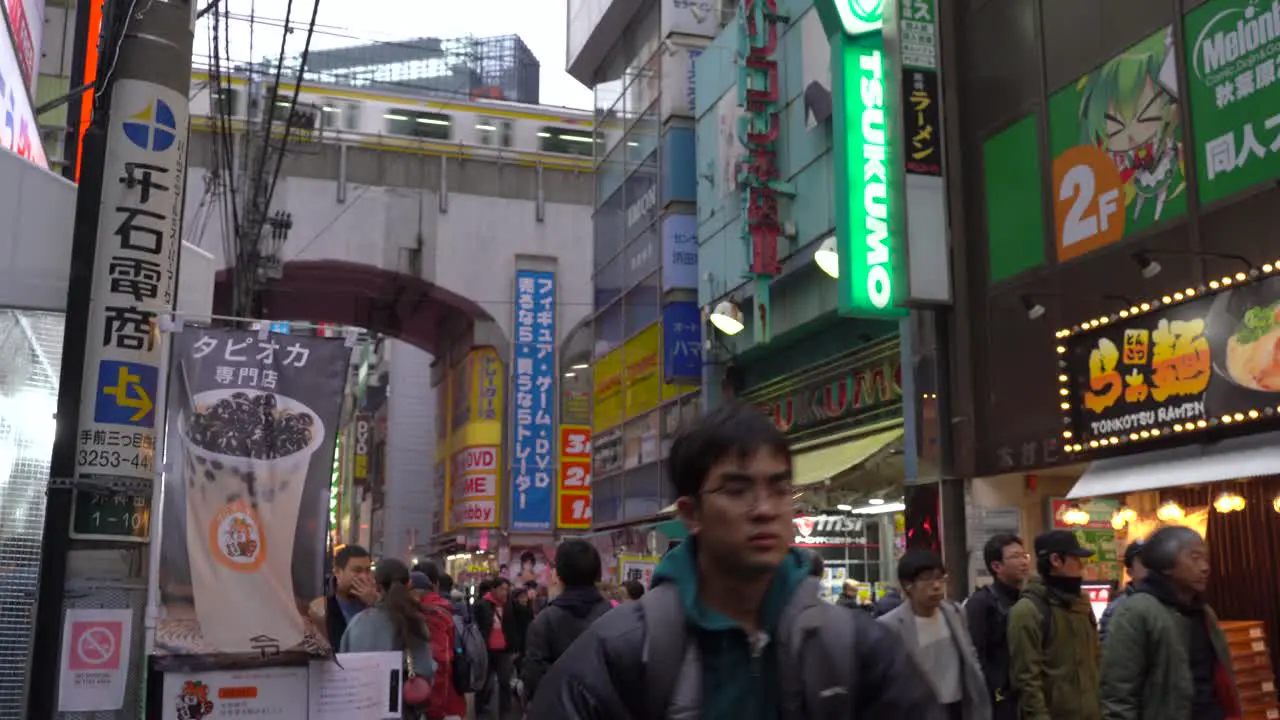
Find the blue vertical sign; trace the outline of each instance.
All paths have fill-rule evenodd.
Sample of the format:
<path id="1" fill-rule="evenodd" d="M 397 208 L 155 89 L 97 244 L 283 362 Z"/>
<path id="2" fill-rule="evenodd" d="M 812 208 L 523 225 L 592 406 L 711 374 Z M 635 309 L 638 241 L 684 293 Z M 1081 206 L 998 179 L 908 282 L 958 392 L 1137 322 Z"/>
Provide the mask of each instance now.
<path id="1" fill-rule="evenodd" d="M 513 383 L 514 402 L 511 463 L 512 493 L 511 530 L 522 531 L 551 530 L 554 519 L 556 410 L 556 311 L 555 276 L 553 272 L 520 270 L 516 272 L 515 299 Z"/>
<path id="2" fill-rule="evenodd" d="M 702 360 L 701 351 L 701 318 L 699 306 L 693 300 L 668 303 L 663 309 L 663 374 L 665 383 L 700 382 Z"/>

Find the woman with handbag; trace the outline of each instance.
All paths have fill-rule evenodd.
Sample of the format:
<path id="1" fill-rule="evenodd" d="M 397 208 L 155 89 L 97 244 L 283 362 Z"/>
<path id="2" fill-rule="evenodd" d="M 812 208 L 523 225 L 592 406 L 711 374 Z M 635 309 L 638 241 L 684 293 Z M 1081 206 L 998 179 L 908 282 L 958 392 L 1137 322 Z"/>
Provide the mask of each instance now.
<path id="1" fill-rule="evenodd" d="M 352 619 L 341 640 L 339 652 L 402 652 L 404 657 L 403 708 L 402 717 L 408 720 L 417 720 L 422 717 L 431 689 L 436 667 L 431 651 L 430 638 L 423 607 L 412 593 L 409 567 L 400 560 L 389 558 L 378 561 L 374 580 L 382 590 L 381 599 L 377 604 L 361 612 Z"/>

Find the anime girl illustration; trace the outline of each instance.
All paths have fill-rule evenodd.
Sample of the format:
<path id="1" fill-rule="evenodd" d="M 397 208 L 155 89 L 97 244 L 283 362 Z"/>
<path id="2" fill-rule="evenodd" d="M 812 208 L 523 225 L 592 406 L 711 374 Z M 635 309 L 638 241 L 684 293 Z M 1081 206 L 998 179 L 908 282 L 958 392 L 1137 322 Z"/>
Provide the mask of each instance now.
<path id="1" fill-rule="evenodd" d="M 1172 28 L 1144 40 L 1081 79 L 1077 85 L 1080 96 L 1079 116 L 1082 143 L 1097 146 L 1112 158 L 1124 183 L 1126 208 L 1132 207 L 1131 219 L 1144 225 L 1160 221 L 1168 201 L 1180 196 L 1185 189 L 1185 168 L 1178 110 L 1178 92 Z"/>

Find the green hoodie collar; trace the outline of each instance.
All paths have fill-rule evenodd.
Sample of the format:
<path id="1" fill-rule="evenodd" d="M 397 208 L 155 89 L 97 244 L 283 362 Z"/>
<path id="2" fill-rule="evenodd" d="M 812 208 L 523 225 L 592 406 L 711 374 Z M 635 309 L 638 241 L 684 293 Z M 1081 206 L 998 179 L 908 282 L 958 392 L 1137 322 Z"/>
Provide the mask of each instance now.
<path id="1" fill-rule="evenodd" d="M 666 555 L 655 570 L 653 584 L 672 583 L 677 584 L 686 619 L 689 624 L 706 631 L 720 631 L 741 629 L 740 625 L 722 614 L 704 606 L 699 600 L 696 538 L 690 537 Z M 808 575 L 809 564 L 802 552 L 792 548 L 776 572 L 766 593 L 761 613 L 761 627 L 771 634 L 775 632 L 785 606 Z"/>

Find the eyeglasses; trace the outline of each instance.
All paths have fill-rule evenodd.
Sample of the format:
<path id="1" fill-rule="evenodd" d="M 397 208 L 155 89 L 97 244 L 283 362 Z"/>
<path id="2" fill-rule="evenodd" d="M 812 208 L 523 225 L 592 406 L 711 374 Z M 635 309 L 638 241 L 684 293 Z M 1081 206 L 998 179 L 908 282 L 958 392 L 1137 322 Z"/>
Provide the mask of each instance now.
<path id="1" fill-rule="evenodd" d="M 937 575 L 929 574 L 922 575 L 912 582 L 920 585 L 935 584 L 946 584 L 949 580 L 949 575 L 945 573 Z"/>
<path id="2" fill-rule="evenodd" d="M 1013 552 L 1005 555 L 1002 561 L 1005 562 L 1010 562 L 1016 560 L 1028 560 L 1031 558 L 1031 554 L 1027 552 Z"/>
<path id="3" fill-rule="evenodd" d="M 727 480 L 718 487 L 704 490 L 703 493 L 709 495 L 718 495 L 728 502 L 745 509 L 749 509 L 765 503 L 781 504 L 791 502 L 794 494 L 794 487 L 790 481 L 778 481 L 759 484 L 744 480 Z"/>

